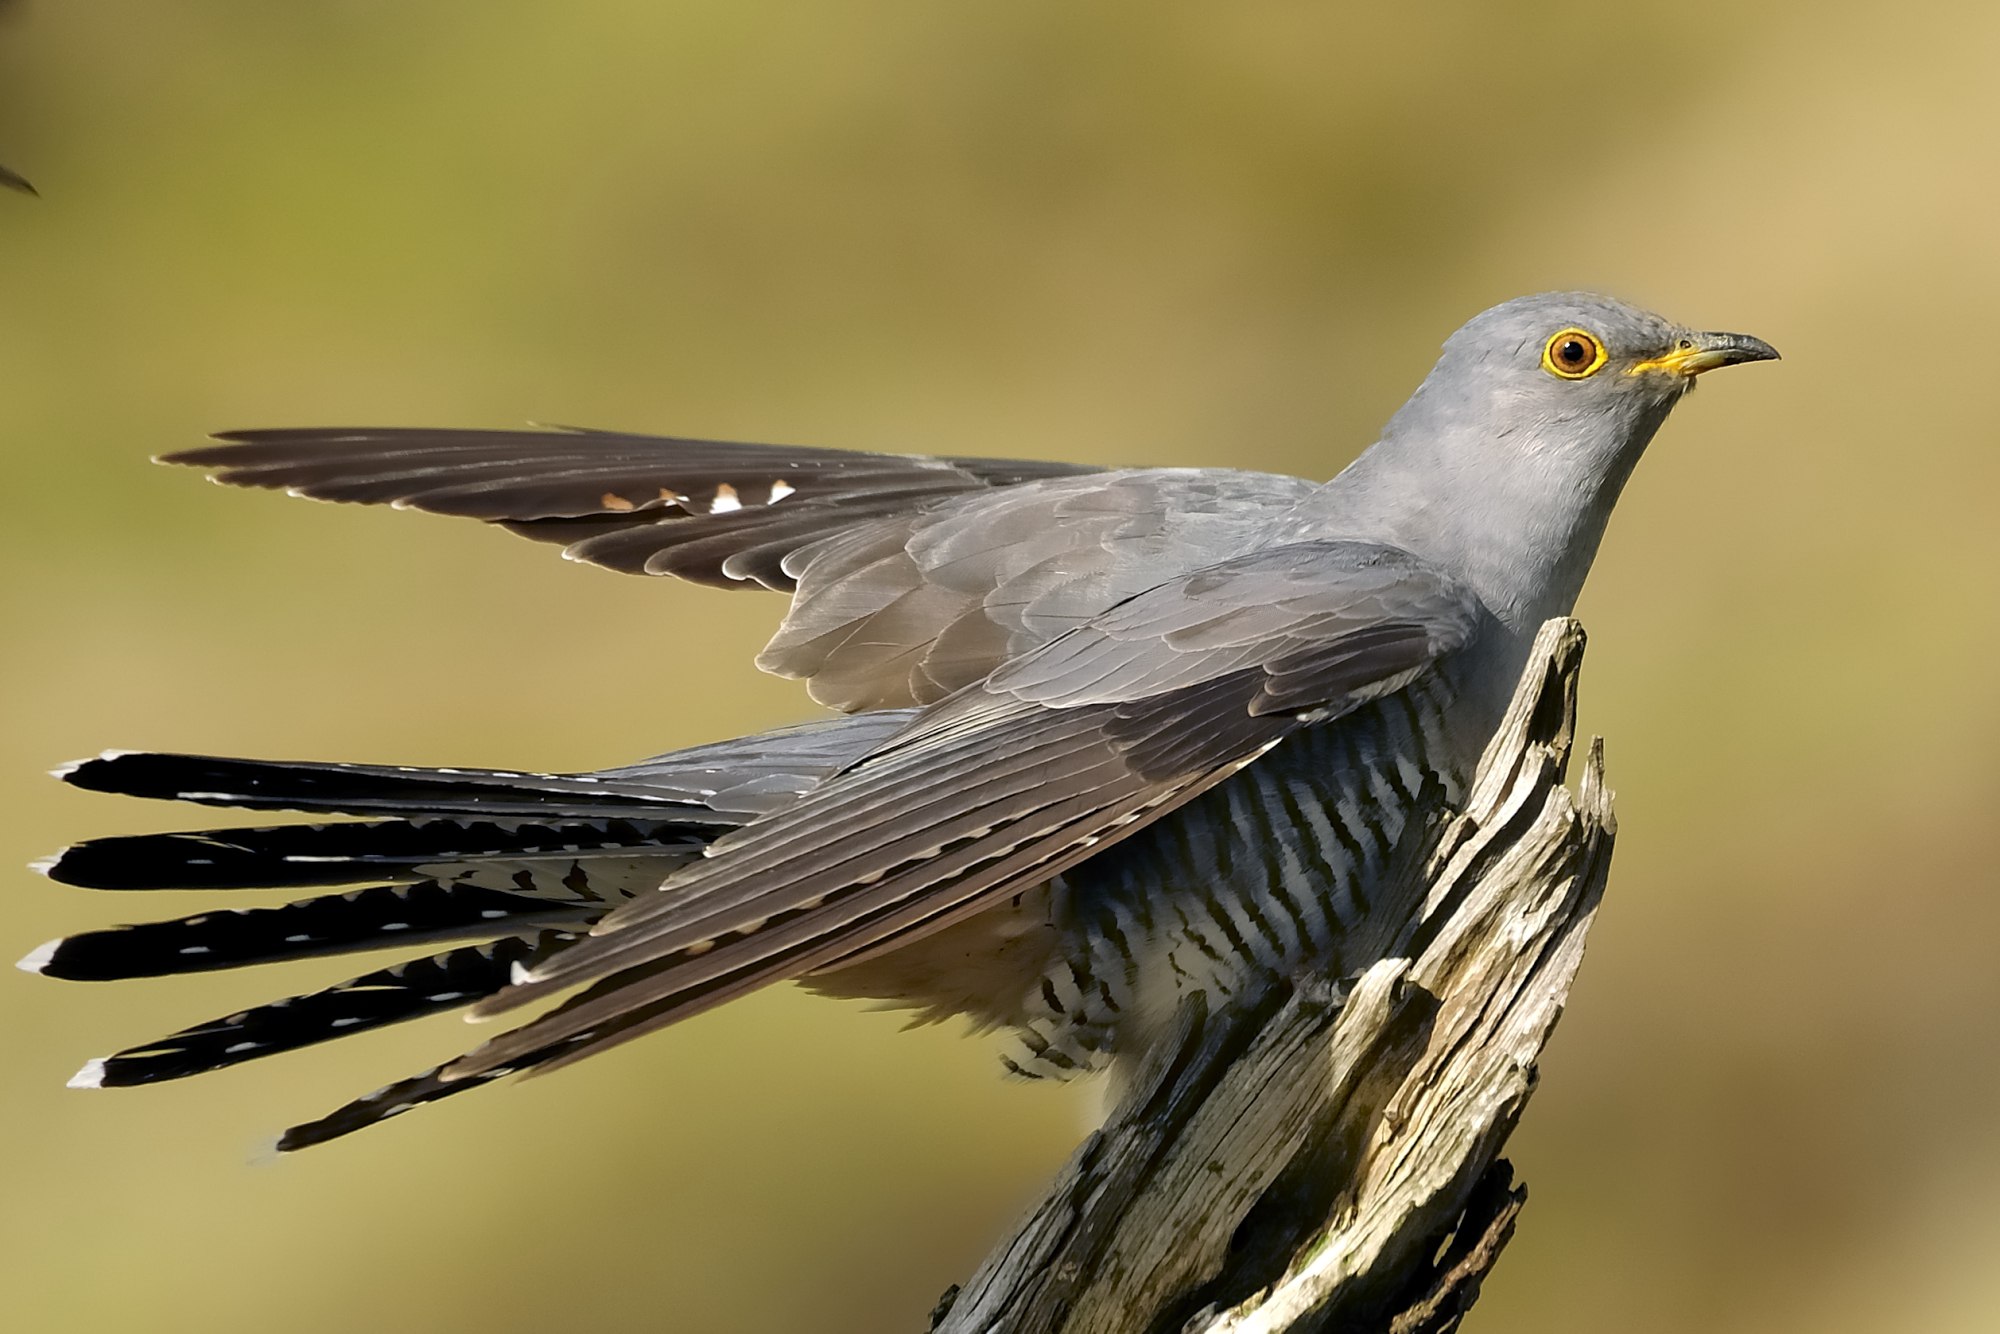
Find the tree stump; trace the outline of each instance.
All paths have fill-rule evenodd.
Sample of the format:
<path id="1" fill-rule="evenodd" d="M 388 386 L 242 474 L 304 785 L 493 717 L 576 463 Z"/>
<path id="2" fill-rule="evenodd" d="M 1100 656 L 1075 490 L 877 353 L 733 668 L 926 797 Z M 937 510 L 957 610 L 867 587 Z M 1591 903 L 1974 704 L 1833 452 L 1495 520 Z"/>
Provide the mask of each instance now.
<path id="1" fill-rule="evenodd" d="M 1174 1031 L 1149 1054 L 1106 1124 L 1081 1144 L 1040 1201 L 932 1317 L 932 1334 L 1259 1334 L 1318 1331 L 1436 1334 L 1456 1328 L 1510 1236 L 1525 1195 L 1499 1154 L 1535 1087 L 1535 1064 L 1563 1009 L 1607 875 L 1615 828 L 1599 742 L 1592 740 L 1577 795 L 1564 787 L 1584 633 L 1573 619 L 1543 626 L 1505 719 L 1485 753 L 1464 808 L 1415 823 L 1396 875 L 1367 924 L 1381 939 L 1356 943 L 1373 964 L 1349 979 L 1297 978 L 1262 1001 L 1211 1016 L 1198 996 L 1182 1004 Z"/>

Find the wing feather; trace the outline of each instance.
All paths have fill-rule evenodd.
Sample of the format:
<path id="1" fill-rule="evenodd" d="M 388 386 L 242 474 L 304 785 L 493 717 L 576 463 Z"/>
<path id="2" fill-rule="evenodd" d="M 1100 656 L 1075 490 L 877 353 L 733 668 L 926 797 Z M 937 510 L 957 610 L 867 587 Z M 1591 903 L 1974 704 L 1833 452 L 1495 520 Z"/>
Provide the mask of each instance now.
<path id="1" fill-rule="evenodd" d="M 1098 471 L 1090 466 L 1056 462 L 912 455 L 674 438 L 587 430 L 501 431 L 376 428 L 307 428 L 224 433 L 215 444 L 164 456 L 163 462 L 203 467 L 223 484 L 284 490 L 324 501 L 388 505 L 489 521 L 523 536 L 562 543 L 573 557 L 629 573 L 672 574 L 723 587 L 752 583 L 789 591 L 794 585 L 779 556 L 761 550 L 746 576 L 726 573 L 722 565 L 740 552 L 788 541 L 792 548 L 956 494 Z"/>
<path id="2" fill-rule="evenodd" d="M 887 743 L 786 806 L 718 840 L 707 858 L 672 875 L 659 894 L 635 900 L 481 1007 L 491 1014 L 582 983 L 590 986 L 550 1013 L 501 1037 L 447 1069 L 446 1077 L 474 1077 L 504 1067 L 573 1059 L 771 981 L 866 955 L 952 924 L 1093 854 L 1220 782 L 1300 726 L 1328 719 L 1404 684 L 1472 642 L 1487 617 L 1465 588 L 1401 552 L 1349 541 L 1273 549 L 1163 583 L 922 713 Z"/>
<path id="3" fill-rule="evenodd" d="M 1036 478 L 1079 475 L 1097 469 L 1072 463 L 915 455 L 677 438 L 589 430 L 497 431 L 408 428 L 304 428 L 229 432 L 216 437 L 218 443 L 165 456 L 164 462 L 209 468 L 225 484 L 284 489 L 324 500 L 381 503 L 491 521 L 518 521 L 678 507 L 690 513 L 729 512 L 798 497 L 864 494 L 910 486 L 946 490 L 1011 485 Z"/>

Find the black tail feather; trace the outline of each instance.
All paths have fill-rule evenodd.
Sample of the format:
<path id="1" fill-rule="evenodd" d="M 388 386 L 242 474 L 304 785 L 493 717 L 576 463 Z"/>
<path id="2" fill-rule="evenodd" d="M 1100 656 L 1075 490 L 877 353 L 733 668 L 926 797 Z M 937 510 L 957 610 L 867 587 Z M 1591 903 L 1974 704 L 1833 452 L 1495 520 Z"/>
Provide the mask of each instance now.
<path id="1" fill-rule="evenodd" d="M 479 1055 L 477 1050 L 458 1060 L 395 1083 L 346 1104 L 320 1119 L 289 1128 L 275 1146 L 281 1152 L 289 1152 L 323 1143 L 371 1126 L 422 1105 L 475 1088 L 506 1076 L 553 1071 L 595 1049 L 619 1033 L 647 1032 L 681 1003 L 676 997 L 641 1007 L 590 1030 L 560 1038 L 493 1068 L 465 1070 L 467 1061 Z M 719 989 L 727 983 L 726 977 L 713 984 Z"/>
<path id="2" fill-rule="evenodd" d="M 580 897 L 568 903 L 478 886 L 426 880 L 404 885 L 379 885 L 337 895 L 324 895 L 274 907 L 220 910 L 172 920 L 114 927 L 68 936 L 44 948 L 31 971 L 68 980 L 104 981 L 208 971 L 454 938 L 491 937 L 539 923 L 588 920 L 604 911 L 602 902 Z"/>
<path id="3" fill-rule="evenodd" d="M 71 786 L 107 793 L 241 808 L 368 815 L 451 814 L 494 817 L 586 818 L 616 816 L 679 807 L 698 817 L 709 814 L 680 791 L 664 791 L 624 776 L 562 775 L 474 769 L 448 769 L 260 760 L 168 753 L 114 751 L 58 769 L 55 774 Z"/>
<path id="4" fill-rule="evenodd" d="M 286 1129 L 275 1146 L 279 1152 L 291 1152 L 321 1144 L 373 1126 L 422 1105 L 477 1088 L 507 1076 L 530 1073 L 589 1043 L 590 1034 L 561 1040 L 503 1066 L 464 1075 L 449 1075 L 450 1062 L 391 1084 L 337 1108 L 326 1116 Z"/>
<path id="5" fill-rule="evenodd" d="M 635 851 L 697 850 L 713 836 L 714 828 L 673 821 L 615 819 L 539 823 L 438 818 L 434 819 L 291 825 L 102 838 L 74 845 L 43 866 L 50 878 L 79 887 L 121 890 L 270 888 L 348 884 L 374 879 L 417 879 L 438 873 L 436 867 L 486 860 L 522 861 Z"/>
<path id="6" fill-rule="evenodd" d="M 284 999 L 186 1029 L 87 1065 L 74 1082 L 81 1086 L 121 1087 L 188 1077 L 434 1013 L 459 1008 L 506 985 L 512 968 L 576 938 L 572 932 L 544 931 L 532 936 L 515 935 L 477 946 L 467 946 L 372 972 L 314 993 Z"/>
<path id="7" fill-rule="evenodd" d="M 244 1010 L 89 1063 L 71 1083 L 79 1087 L 124 1086 L 184 1077 L 480 1001 L 509 986 L 514 969 L 565 948 L 615 906 L 652 890 L 718 835 L 789 801 L 908 723 L 902 712 L 827 720 L 666 754 L 624 768 L 569 775 L 246 760 L 119 751 L 57 771 L 72 786 L 98 791 L 262 810 L 289 809 L 375 819 L 106 838 L 78 844 L 40 866 L 52 879 L 84 887 L 121 890 L 358 887 L 273 907 L 217 910 L 175 920 L 87 932 L 44 945 L 20 962 L 29 971 L 82 980 L 153 976 L 428 942 L 475 941 L 371 972 L 327 989 Z M 285 1152 L 319 1143 L 509 1074 L 559 1065 L 599 1034 L 589 1033 L 528 1053 L 493 1071 L 440 1068 L 396 1084 L 287 1132 L 278 1147 Z"/>
<path id="8" fill-rule="evenodd" d="M 447 1080 L 440 1077 L 441 1066 L 423 1073 L 391 1084 L 341 1106 L 324 1117 L 290 1127 L 279 1138 L 275 1147 L 282 1154 L 322 1144 L 380 1123 L 415 1108 L 457 1094 L 480 1087 L 515 1071 L 511 1069 L 498 1070 L 463 1079 Z"/>

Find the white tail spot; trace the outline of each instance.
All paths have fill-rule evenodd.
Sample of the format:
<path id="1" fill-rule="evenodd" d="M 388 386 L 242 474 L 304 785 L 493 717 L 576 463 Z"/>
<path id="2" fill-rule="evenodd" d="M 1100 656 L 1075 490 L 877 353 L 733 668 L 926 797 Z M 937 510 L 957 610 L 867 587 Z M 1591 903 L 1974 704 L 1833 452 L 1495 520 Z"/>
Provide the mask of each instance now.
<path id="1" fill-rule="evenodd" d="M 46 942 L 39 946 L 18 961 L 16 967 L 25 972 L 42 974 L 63 942 L 61 938 Z"/>

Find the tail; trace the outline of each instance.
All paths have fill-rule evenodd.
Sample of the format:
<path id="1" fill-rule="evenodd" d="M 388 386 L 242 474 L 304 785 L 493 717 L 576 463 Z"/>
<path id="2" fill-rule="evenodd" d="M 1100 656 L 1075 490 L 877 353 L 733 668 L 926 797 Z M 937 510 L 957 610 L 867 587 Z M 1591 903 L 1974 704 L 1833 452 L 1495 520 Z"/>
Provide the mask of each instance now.
<path id="1" fill-rule="evenodd" d="M 22 969 L 64 979 L 98 981 L 157 976 L 422 944 L 439 948 L 312 993 L 292 996 L 193 1026 L 85 1064 L 72 1087 L 117 1087 L 185 1077 L 469 1004 L 507 987 L 513 975 L 571 944 L 614 907 L 657 886 L 721 833 L 790 800 L 903 724 L 898 713 L 835 719 L 671 754 L 622 768 L 575 774 L 273 762 L 153 753 L 112 753 L 56 771 L 66 783 L 95 791 L 261 810 L 286 810 L 366 818 L 97 839 L 70 847 L 37 867 L 59 883 L 112 891 L 266 888 L 314 891 L 281 906 L 219 909 L 187 917 L 90 931 L 49 942 L 20 961 Z M 489 1081 L 457 1080 L 431 1087 L 423 1075 L 286 1133 L 281 1150 L 345 1135 L 412 1106 Z"/>

